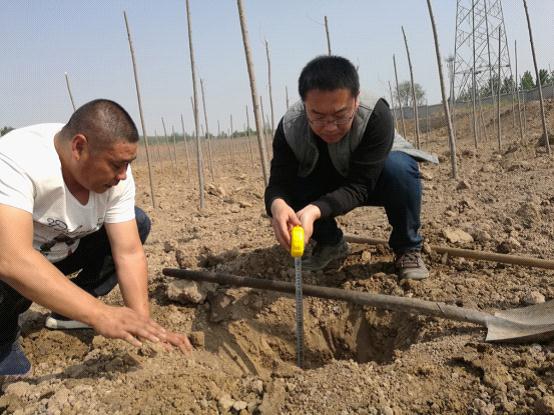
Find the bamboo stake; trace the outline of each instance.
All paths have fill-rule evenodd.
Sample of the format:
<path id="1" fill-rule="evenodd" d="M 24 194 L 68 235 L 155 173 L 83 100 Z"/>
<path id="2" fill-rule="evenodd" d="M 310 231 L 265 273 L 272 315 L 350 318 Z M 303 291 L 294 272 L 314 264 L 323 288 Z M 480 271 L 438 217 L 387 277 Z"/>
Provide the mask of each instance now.
<path id="1" fill-rule="evenodd" d="M 266 53 L 268 69 L 268 78 L 269 98 L 270 104 L 271 124 L 271 128 L 272 134 L 273 134 L 275 130 L 274 117 L 274 108 L 272 92 L 271 69 L 271 65 L 269 49 L 268 41 L 266 39 L 265 41 Z"/>
<path id="2" fill-rule="evenodd" d="M 208 149 L 208 160 L 211 178 L 214 182 L 213 152 L 212 154 L 211 141 L 209 135 L 208 119 L 205 100 L 204 85 L 203 80 L 201 77 L 200 80 L 201 91 L 203 110 L 206 130 L 205 133 L 205 138 L 207 143 Z"/>
<path id="3" fill-rule="evenodd" d="M 174 127 L 173 125 L 171 126 L 172 132 L 173 150 L 174 157 L 175 161 L 175 165 L 178 172 L 177 163 L 176 146 L 176 136 Z"/>
<path id="4" fill-rule="evenodd" d="M 481 96 L 480 94 L 478 95 L 479 101 L 479 111 L 480 115 L 481 127 L 483 131 L 485 139 L 488 141 L 489 141 L 488 131 L 486 125 L 483 112 L 484 112 L 483 109 Z"/>
<path id="5" fill-rule="evenodd" d="M 327 16 L 324 16 L 324 23 L 326 36 L 327 44 L 328 55 L 331 55 L 331 48 L 330 37 L 329 33 L 328 20 Z"/>
<path id="6" fill-rule="evenodd" d="M 270 149 L 270 142 L 268 138 L 267 129 L 267 118 L 265 115 L 263 103 L 263 98 L 260 94 L 259 100 L 260 98 L 260 109 L 262 116 L 262 123 L 263 129 L 262 134 L 263 138 L 266 143 L 266 148 L 268 160 L 271 160 Z"/>
<path id="7" fill-rule="evenodd" d="M 413 73 L 413 69 L 407 40 L 405 32 L 403 26 L 401 26 L 403 36 L 406 49 L 407 56 L 409 67 L 411 83 L 412 94 L 414 113 L 415 122 L 416 142 L 416 146 L 419 150 L 420 146 L 420 134 L 419 121 L 418 106 L 415 88 Z"/>
<path id="8" fill-rule="evenodd" d="M 172 168 L 172 171 L 175 176 L 176 173 L 176 169 L 169 142 L 169 140 L 166 127 L 164 118 L 162 116 L 161 118 L 164 134 L 164 139 L 166 146 L 167 151 Z"/>
<path id="9" fill-rule="evenodd" d="M 472 71 L 471 69 L 472 77 L 472 102 L 473 126 L 474 144 L 475 148 L 478 148 L 478 141 L 477 120 L 476 97 L 476 58 L 475 35 L 475 0 L 472 0 L 472 24 L 473 28 L 472 33 L 473 64 Z"/>
<path id="10" fill-rule="evenodd" d="M 525 91 L 522 92 L 523 98 L 523 108 L 524 128 L 524 134 L 526 138 L 527 136 L 527 130 L 528 132 L 527 125 L 527 113 L 526 109 L 527 105 L 527 92 Z"/>
<path id="11" fill-rule="evenodd" d="M 234 129 L 233 122 L 233 118 L 232 114 L 230 114 L 230 118 L 229 141 L 228 139 L 229 145 L 229 149 L 231 156 L 232 161 L 233 159 L 233 164 L 237 163 L 236 162 L 235 157 L 237 154 L 234 141 L 233 139 Z"/>
<path id="12" fill-rule="evenodd" d="M 502 144 L 501 133 L 501 113 L 500 109 L 501 89 L 500 85 L 501 81 L 501 34 L 503 28 L 499 27 L 499 39 L 498 46 L 499 44 L 498 67 L 498 94 L 497 119 L 498 133 L 497 137 L 498 143 L 498 148 L 500 152 Z"/>
<path id="13" fill-rule="evenodd" d="M 396 109 L 394 103 L 393 94 L 391 85 L 390 81 L 388 82 L 390 95 L 391 101 L 391 105 L 393 118 L 396 130 L 398 130 L 399 126 L 398 125 L 398 119 Z"/>
<path id="14" fill-rule="evenodd" d="M 430 18 L 433 32 L 438 68 L 441 88 L 441 92 L 445 116 L 447 124 L 449 136 L 450 152 L 451 165 L 452 171 L 451 169 L 452 178 L 457 179 L 456 141 L 453 133 L 452 122 L 448 102 L 446 96 L 440 51 L 439 42 L 432 7 L 431 0 L 427 0 Z"/>
<path id="15" fill-rule="evenodd" d="M 250 122 L 248 105 L 246 103 L 245 109 L 247 125 L 246 126 L 246 134 L 247 146 L 249 151 L 251 162 L 253 163 L 255 162 L 254 157 L 254 153 L 251 145 L 250 138 Z"/>
<path id="16" fill-rule="evenodd" d="M 539 93 L 540 106 L 541 112 L 543 131 L 547 152 L 550 156 L 551 152 L 550 145 L 547 128 L 545 112 L 543 96 L 539 70 L 536 55 L 532 33 L 530 18 L 528 10 L 527 1 L 523 0 L 526 16 L 528 27 L 529 36 L 531 47 L 533 59 L 537 82 Z"/>
<path id="17" fill-rule="evenodd" d="M 247 31 L 246 20 L 242 0 L 237 0 L 237 4 L 242 36 L 244 45 L 245 55 L 250 82 L 251 93 L 257 132 L 259 150 L 263 177 L 265 186 L 268 184 L 269 176 L 268 162 L 266 155 L 266 145 L 261 134 L 262 130 L 260 110 L 256 85 L 253 65 L 249 43 L 248 30 Z"/>
<path id="18" fill-rule="evenodd" d="M 186 133 L 184 123 L 183 114 L 180 114 L 180 118 L 182 130 L 183 138 L 183 142 L 185 154 L 186 167 L 187 175 L 187 181 L 189 180 L 190 176 L 190 159 L 188 150 L 187 145 Z"/>
<path id="19" fill-rule="evenodd" d="M 399 103 L 399 110 L 401 115 L 402 127 L 403 134 L 406 139 L 407 137 L 406 128 L 404 114 L 402 102 L 400 96 L 399 83 L 398 79 L 396 61 L 394 53 L 393 55 L 393 62 L 395 75 L 396 87 L 397 99 Z"/>
<path id="20" fill-rule="evenodd" d="M 160 151 L 159 138 L 157 134 L 157 130 L 155 128 L 155 139 L 156 147 L 157 159 L 158 163 L 160 166 L 160 170 L 163 176 L 164 173 L 163 162 L 163 161 L 161 158 Z"/>
<path id="21" fill-rule="evenodd" d="M 286 104 L 286 109 L 290 108 L 289 107 L 289 99 L 288 90 L 287 86 L 285 86 L 285 90 Z"/>
<path id="22" fill-rule="evenodd" d="M 138 71 L 135 58 L 134 49 L 127 17 L 126 13 L 127 12 L 123 11 L 124 17 L 130 50 L 133 68 L 135 83 L 137 97 L 139 109 L 139 113 L 141 121 L 141 126 L 143 135 L 143 139 L 145 143 L 149 178 L 150 190 L 152 204 L 154 209 L 157 209 L 156 205 L 153 179 L 152 170 L 150 159 L 149 147 L 144 118 L 141 99 L 139 82 L 138 77 Z"/>
<path id="23" fill-rule="evenodd" d="M 426 101 L 426 119 L 427 125 L 426 123 L 427 131 L 426 137 L 427 139 L 427 143 L 429 143 L 430 139 L 430 117 L 429 106 L 427 100 Z"/>
<path id="24" fill-rule="evenodd" d="M 74 101 L 70 85 L 68 74 L 69 73 L 65 72 L 65 76 L 66 84 L 70 100 L 72 105 L 73 111 L 76 111 L 76 107 Z"/>
<path id="25" fill-rule="evenodd" d="M 199 186 L 199 209 L 201 210 L 205 207 L 204 198 L 204 180 L 202 156 L 202 152 L 199 135 L 199 121 L 197 91 L 196 72 L 193 47 L 192 34 L 192 27 L 189 0 L 186 0 L 186 6 L 188 30 L 189 49 L 191 70 L 193 91 L 193 106 L 195 129 L 195 136 L 197 155 L 197 166 Z"/>
<path id="26" fill-rule="evenodd" d="M 518 109 L 518 114 L 519 124 L 520 138 L 523 144 L 524 140 L 523 129 L 522 123 L 521 104 L 519 87 L 518 68 L 518 63 L 517 44 L 517 40 L 514 41 L 515 53 L 515 60 L 516 82 L 517 101 Z"/>

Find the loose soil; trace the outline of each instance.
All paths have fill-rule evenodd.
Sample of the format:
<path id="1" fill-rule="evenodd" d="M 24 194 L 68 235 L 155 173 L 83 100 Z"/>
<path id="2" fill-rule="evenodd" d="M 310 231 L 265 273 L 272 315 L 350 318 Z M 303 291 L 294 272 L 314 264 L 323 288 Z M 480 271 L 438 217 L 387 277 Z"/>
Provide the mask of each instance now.
<path id="1" fill-rule="evenodd" d="M 199 213 L 196 175 L 186 173 L 184 154 L 178 154 L 179 173 L 173 173 L 169 159 L 154 171 L 158 209 L 152 209 L 145 161 L 133 168 L 137 186 L 137 203 L 151 216 L 153 228 L 145 247 L 149 262 L 150 290 L 153 317 L 169 329 L 190 334 L 197 348 L 189 357 L 148 344 L 137 349 L 121 341 L 104 339 L 87 329 L 73 332 L 48 331 L 43 326 L 47 311 L 36 305 L 22 317 L 22 344 L 33 365 L 33 374 L 23 381 L 3 385 L 0 413 L 15 414 L 395 414 L 554 414 L 554 342 L 522 345 L 492 344 L 484 342 L 485 330 L 475 325 L 312 298 L 304 298 L 306 370 L 295 368 L 295 296 L 246 288 L 216 287 L 202 304 L 183 304 L 169 301 L 166 292 L 173 279 L 162 275 L 162 267 L 200 268 L 262 278 L 293 281 L 292 260 L 276 243 L 263 207 L 263 184 L 258 163 L 253 162 L 248 150 L 231 155 L 215 152 L 215 180 L 206 175 L 206 208 Z M 439 128 L 422 135 L 423 147 L 439 154 L 441 165 L 421 165 L 424 193 L 421 229 L 426 241 L 425 258 L 432 275 L 425 281 L 398 281 L 391 264 L 392 254 L 387 247 L 351 244 L 351 255 L 328 271 L 304 274 L 305 283 L 444 302 L 490 312 L 554 299 L 553 271 L 443 256 L 429 250 L 426 245 L 441 245 L 554 259 L 554 185 L 551 179 L 552 160 L 537 143 L 542 133 L 538 105 L 528 107 L 528 140 L 521 142 L 510 111 L 503 113 L 503 148 L 499 152 L 493 123 L 487 125 L 490 138 L 475 149 L 468 121 L 458 123 L 459 180 L 451 179 L 446 129 Z M 363 207 L 338 219 L 347 234 L 387 239 L 390 230 L 383 209 Z M 466 242 L 452 243 L 445 238 L 451 230 L 472 235 Z M 548 124 L 554 132 L 554 102 L 547 104 Z M 120 305 L 121 297 L 116 288 L 104 301 Z"/>

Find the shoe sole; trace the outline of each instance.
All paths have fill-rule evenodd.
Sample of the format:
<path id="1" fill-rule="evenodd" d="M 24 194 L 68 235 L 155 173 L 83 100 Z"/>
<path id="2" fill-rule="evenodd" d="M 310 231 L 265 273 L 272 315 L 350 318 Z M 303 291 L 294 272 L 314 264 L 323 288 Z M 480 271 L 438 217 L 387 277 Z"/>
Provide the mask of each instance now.
<path id="1" fill-rule="evenodd" d="M 49 316 L 45 322 L 45 327 L 54 330 L 65 330 L 86 329 L 92 329 L 89 325 L 78 321 L 72 320 L 59 320 Z"/>

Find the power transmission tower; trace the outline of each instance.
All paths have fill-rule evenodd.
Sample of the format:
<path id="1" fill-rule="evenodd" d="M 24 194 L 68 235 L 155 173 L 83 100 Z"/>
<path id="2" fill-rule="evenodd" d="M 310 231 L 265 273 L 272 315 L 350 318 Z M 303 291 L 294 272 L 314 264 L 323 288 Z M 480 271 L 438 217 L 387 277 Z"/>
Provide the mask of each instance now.
<path id="1" fill-rule="evenodd" d="M 453 72 L 454 76 L 453 87 L 456 99 L 461 96 L 472 97 L 473 83 L 475 81 L 475 90 L 479 95 L 494 96 L 498 86 L 498 61 L 500 53 L 501 69 L 500 80 L 513 79 L 506 31 L 501 0 L 457 0 L 455 51 Z M 499 28 L 501 28 L 500 51 L 499 48 Z M 513 90 L 513 84 L 506 89 Z"/>

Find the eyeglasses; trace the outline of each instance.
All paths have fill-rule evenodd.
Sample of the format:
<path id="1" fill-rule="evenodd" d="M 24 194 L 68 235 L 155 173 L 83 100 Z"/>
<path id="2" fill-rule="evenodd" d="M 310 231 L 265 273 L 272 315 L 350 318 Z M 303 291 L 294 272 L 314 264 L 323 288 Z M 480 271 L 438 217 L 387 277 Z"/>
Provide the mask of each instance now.
<path id="1" fill-rule="evenodd" d="M 346 124 L 350 122 L 354 117 L 355 116 L 356 108 L 355 108 L 351 115 L 341 117 L 328 120 L 324 118 L 315 119 L 311 119 L 307 117 L 310 124 L 311 124 L 315 127 L 323 127 L 327 125 L 328 124 L 333 124 L 337 126 L 341 126 Z"/>

